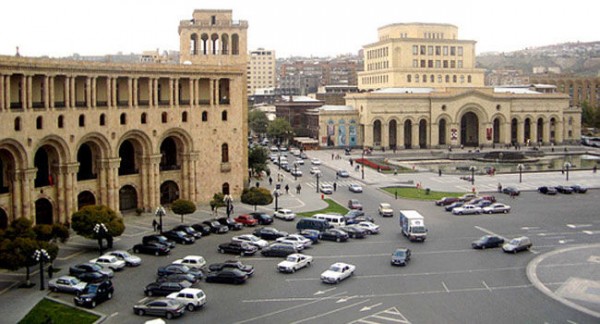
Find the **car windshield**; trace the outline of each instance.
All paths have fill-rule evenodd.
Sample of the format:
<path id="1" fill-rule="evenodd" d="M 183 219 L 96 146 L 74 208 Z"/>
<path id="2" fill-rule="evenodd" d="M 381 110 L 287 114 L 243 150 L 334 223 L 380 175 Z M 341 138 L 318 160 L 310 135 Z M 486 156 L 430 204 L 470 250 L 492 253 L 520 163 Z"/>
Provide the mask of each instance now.
<path id="1" fill-rule="evenodd" d="M 92 294 L 97 292 L 98 288 L 98 286 L 96 285 L 88 285 L 85 289 L 85 293 L 92 293 Z"/>
<path id="2" fill-rule="evenodd" d="M 340 266 L 336 265 L 332 265 L 329 270 L 333 271 L 334 272 L 342 272 L 342 268 Z"/>
<path id="3" fill-rule="evenodd" d="M 246 238 L 250 241 L 255 242 L 259 241 L 259 238 L 255 236 L 247 236 Z"/>
<path id="4" fill-rule="evenodd" d="M 412 232 L 415 233 L 425 233 L 426 231 L 425 227 L 419 226 L 414 226 L 416 227 L 412 227 Z"/>
<path id="5" fill-rule="evenodd" d="M 519 244 L 519 240 L 518 239 L 514 239 L 510 241 L 510 244 L 513 245 L 517 245 Z"/>
<path id="6" fill-rule="evenodd" d="M 127 258 L 132 256 L 127 252 L 119 252 L 118 255 L 124 258 Z"/>
<path id="7" fill-rule="evenodd" d="M 397 250 L 395 253 L 395 256 L 400 257 L 406 256 L 405 255 L 405 251 L 401 250 Z"/>
<path id="8" fill-rule="evenodd" d="M 297 258 L 296 256 L 291 256 L 293 255 L 287 257 L 287 261 L 294 262 L 298 259 Z"/>

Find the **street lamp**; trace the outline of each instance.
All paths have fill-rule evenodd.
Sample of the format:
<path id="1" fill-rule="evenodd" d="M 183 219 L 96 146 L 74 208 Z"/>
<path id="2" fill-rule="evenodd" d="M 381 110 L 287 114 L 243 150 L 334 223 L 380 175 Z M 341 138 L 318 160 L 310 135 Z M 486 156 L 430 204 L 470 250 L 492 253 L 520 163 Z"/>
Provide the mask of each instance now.
<path id="1" fill-rule="evenodd" d="M 316 181 L 316 193 L 319 193 L 319 183 L 320 173 L 315 173 Z"/>
<path id="2" fill-rule="evenodd" d="M 279 192 L 280 186 L 280 184 L 277 184 L 276 187 L 276 189 L 274 189 L 273 194 L 275 197 L 275 211 L 279 210 L 278 209 L 278 198 L 280 195 L 280 190 Z"/>
<path id="3" fill-rule="evenodd" d="M 227 218 L 230 218 L 231 210 L 231 204 L 233 200 L 232 196 L 230 194 L 226 194 L 225 196 L 224 194 L 224 200 L 223 200 L 226 204 L 227 208 L 226 213 L 227 211 Z"/>
<path id="4" fill-rule="evenodd" d="M 565 162 L 564 165 L 564 167 L 566 171 L 566 181 L 570 180 L 569 179 L 569 170 L 571 166 L 571 163 L 569 162 Z"/>
<path id="5" fill-rule="evenodd" d="M 102 223 L 98 223 L 94 226 L 93 230 L 96 234 L 97 235 L 100 252 L 100 255 L 104 254 L 103 253 L 103 240 L 108 231 L 107 227 Z"/>
<path id="6" fill-rule="evenodd" d="M 45 289 L 44 284 L 44 272 L 43 270 L 44 262 L 50 261 L 50 257 L 46 250 L 44 249 L 38 249 L 34 251 L 33 258 L 36 262 L 39 262 L 40 266 L 40 290 L 44 290 Z"/>
<path id="7" fill-rule="evenodd" d="M 165 216 L 166 216 L 166 212 L 164 208 L 165 207 L 160 206 L 156 208 L 155 215 L 159 217 L 159 230 L 160 234 L 162 234 L 163 224 L 162 217 Z"/>
<path id="8" fill-rule="evenodd" d="M 474 166 L 470 166 L 469 170 L 471 171 L 471 184 L 474 185 L 474 178 L 476 167 Z"/>
<path id="9" fill-rule="evenodd" d="M 518 167 L 519 173 L 519 181 L 521 184 L 522 180 L 522 173 L 524 166 L 523 164 L 518 164 L 517 169 Z"/>

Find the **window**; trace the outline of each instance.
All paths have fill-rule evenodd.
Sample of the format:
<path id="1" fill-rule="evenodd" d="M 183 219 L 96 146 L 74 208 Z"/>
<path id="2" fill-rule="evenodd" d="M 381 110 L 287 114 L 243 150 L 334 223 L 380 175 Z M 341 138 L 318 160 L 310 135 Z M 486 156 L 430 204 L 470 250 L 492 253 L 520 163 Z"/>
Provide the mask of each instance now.
<path id="1" fill-rule="evenodd" d="M 168 115 L 167 112 L 163 112 L 161 115 L 161 119 L 162 123 L 167 123 L 168 119 Z"/>
<path id="2" fill-rule="evenodd" d="M 432 46 L 428 46 L 428 55 L 433 55 L 434 53 L 434 47 Z"/>
<path id="3" fill-rule="evenodd" d="M 202 114 L 202 120 L 203 122 L 207 122 L 208 120 L 208 115 L 207 111 L 203 111 Z"/>
<path id="4" fill-rule="evenodd" d="M 58 128 L 60 129 L 64 128 L 64 116 L 62 115 L 61 114 L 58 118 Z"/>
<path id="5" fill-rule="evenodd" d="M 441 62 L 440 60 L 436 60 L 435 63 L 435 68 L 441 68 Z"/>
<path id="6" fill-rule="evenodd" d="M 227 112 L 228 111 L 224 110 L 221 115 L 222 119 L 222 121 L 227 121 L 228 115 L 227 116 Z"/>
<path id="7" fill-rule="evenodd" d="M 187 112 L 183 112 L 182 115 L 182 122 L 185 123 L 188 121 L 188 116 Z"/>
<path id="8" fill-rule="evenodd" d="M 418 68 L 419 66 L 419 61 L 415 59 L 413 61 L 413 68 Z"/>
<path id="9" fill-rule="evenodd" d="M 101 126 L 105 126 L 106 124 L 106 118 L 105 114 L 101 114 L 99 118 L 99 125 Z"/>
<path id="10" fill-rule="evenodd" d="M 425 83 L 427 82 L 427 75 L 424 74 L 422 77 L 422 82 Z"/>
<path id="11" fill-rule="evenodd" d="M 451 76 L 447 75 L 445 77 L 445 82 L 448 83 L 450 82 L 450 77 Z"/>
<path id="12" fill-rule="evenodd" d="M 122 125 L 126 125 L 127 123 L 127 118 L 125 117 L 127 117 L 125 113 L 122 113 L 120 116 L 120 124 Z"/>
<path id="13" fill-rule="evenodd" d="M 14 130 L 16 131 L 20 131 L 21 129 L 21 119 L 22 118 L 18 117 L 16 119 L 15 117 L 14 124 Z"/>
<path id="14" fill-rule="evenodd" d="M 457 81 L 457 77 L 455 74 L 453 77 L 453 83 L 456 83 Z"/>
<path id="15" fill-rule="evenodd" d="M 419 79 L 420 81 L 419 76 L 417 73 L 415 76 L 415 82 L 418 83 L 419 83 Z"/>
<path id="16" fill-rule="evenodd" d="M 444 60 L 443 63 L 443 68 L 448 68 L 448 60 Z"/>
<path id="17" fill-rule="evenodd" d="M 221 147 L 221 157 L 222 163 L 226 163 L 229 162 L 228 148 L 228 144 L 224 143 Z"/>
<path id="18" fill-rule="evenodd" d="M 407 82 L 410 83 L 411 83 L 412 77 L 410 74 L 408 75 L 407 76 Z"/>
<path id="19" fill-rule="evenodd" d="M 433 83 L 435 82 L 435 77 L 432 73 L 432 75 L 430 75 L 430 82 Z"/>
<path id="20" fill-rule="evenodd" d="M 441 56 L 441 46 L 435 46 L 435 55 L 439 56 L 440 54 Z"/>
<path id="21" fill-rule="evenodd" d="M 457 63 L 457 67 L 459 68 L 463 68 L 463 62 L 462 60 L 458 60 Z"/>
<path id="22" fill-rule="evenodd" d="M 472 79 L 470 75 L 468 75 L 467 78 L 467 83 L 471 83 L 472 81 Z"/>
<path id="23" fill-rule="evenodd" d="M 455 56 L 456 54 L 456 47 L 452 46 L 451 48 L 450 46 L 450 54 L 451 56 Z"/>
<path id="24" fill-rule="evenodd" d="M 443 56 L 448 56 L 448 46 L 443 46 Z"/>
<path id="25" fill-rule="evenodd" d="M 456 68 L 456 61 L 452 60 L 450 62 L 450 67 L 452 68 Z"/>
<path id="26" fill-rule="evenodd" d="M 426 60 L 421 60 L 421 68 L 425 68 L 426 66 Z"/>
<path id="27" fill-rule="evenodd" d="M 39 116 L 36 119 L 36 129 L 40 130 L 43 129 L 43 117 Z"/>
<path id="28" fill-rule="evenodd" d="M 438 83 L 442 83 L 442 76 L 440 75 L 438 75 L 437 81 Z"/>
<path id="29" fill-rule="evenodd" d="M 460 78 L 460 83 L 464 83 L 465 82 L 465 78 L 464 75 L 461 75 Z"/>
<path id="30" fill-rule="evenodd" d="M 463 48 L 464 47 L 460 46 L 457 48 L 458 56 L 463 56 Z"/>
<path id="31" fill-rule="evenodd" d="M 433 68 L 433 60 L 428 60 L 428 68 Z"/>
<path id="32" fill-rule="evenodd" d="M 141 124 L 146 124 L 147 122 L 147 115 L 146 113 L 142 113 L 140 117 L 140 120 Z"/>
<path id="33" fill-rule="evenodd" d="M 426 46 L 422 45 L 420 47 L 420 53 L 421 55 L 425 55 L 426 53 Z"/>
<path id="34" fill-rule="evenodd" d="M 85 127 L 85 114 L 84 116 L 83 114 L 79 116 L 79 127 Z"/>

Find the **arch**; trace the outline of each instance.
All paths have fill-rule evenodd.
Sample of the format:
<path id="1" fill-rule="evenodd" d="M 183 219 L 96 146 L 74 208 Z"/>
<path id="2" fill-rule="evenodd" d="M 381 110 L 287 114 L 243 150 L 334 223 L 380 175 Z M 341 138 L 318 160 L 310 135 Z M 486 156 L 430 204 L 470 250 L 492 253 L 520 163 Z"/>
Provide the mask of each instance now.
<path id="1" fill-rule="evenodd" d="M 524 139 L 526 142 L 530 140 L 531 140 L 531 120 L 528 116 L 524 121 Z"/>
<path id="2" fill-rule="evenodd" d="M 207 122 L 208 120 L 208 113 L 207 111 L 203 111 L 201 117 L 201 118 L 203 122 Z"/>
<path id="3" fill-rule="evenodd" d="M 163 205 L 171 204 L 175 200 L 179 199 L 179 187 L 176 182 L 169 180 L 164 182 L 163 182 L 160 187 L 160 204 Z"/>
<path id="4" fill-rule="evenodd" d="M 511 121 L 511 142 L 514 146 L 518 141 L 518 120 L 517 118 L 513 118 Z"/>
<path id="5" fill-rule="evenodd" d="M 35 201 L 35 224 L 41 224 L 52 225 L 54 221 L 53 208 L 52 203 L 48 199 L 44 198 L 40 198 Z"/>
<path id="6" fill-rule="evenodd" d="M 179 155 L 186 152 L 193 151 L 193 140 L 190 134 L 181 129 L 176 128 L 172 128 L 164 132 L 162 136 L 159 141 L 159 142 L 162 147 L 162 142 L 166 139 L 170 137 L 174 140 L 177 146 L 177 151 Z M 157 148 L 160 153 L 160 146 Z"/>
<path id="7" fill-rule="evenodd" d="M 537 137 L 536 142 L 543 142 L 544 120 L 541 116 L 537 121 Z"/>
<path id="8" fill-rule="evenodd" d="M 36 119 L 36 129 L 40 130 L 43 129 L 43 118 L 42 116 L 38 116 Z"/>
<path id="9" fill-rule="evenodd" d="M 8 216 L 6 212 L 3 208 L 0 208 L 0 230 L 6 230 L 8 227 Z"/>
<path id="10" fill-rule="evenodd" d="M 16 117 L 14 121 L 14 130 L 16 131 L 20 131 L 22 127 L 21 122 L 21 117 Z"/>
<path id="11" fill-rule="evenodd" d="M 461 133 L 460 135 L 461 145 L 470 146 L 479 146 L 479 119 L 476 113 L 472 111 L 467 111 L 461 118 L 460 125 Z"/>
<path id="12" fill-rule="evenodd" d="M 3 167 L 7 169 L 5 175 L 12 171 L 14 174 L 14 170 L 19 169 L 27 168 L 29 164 L 28 163 L 28 156 L 22 144 L 12 139 L 7 138 L 0 140 L 0 158 L 3 162 Z"/>
<path id="13" fill-rule="evenodd" d="M 497 117 L 493 119 L 493 143 L 500 143 L 501 133 L 501 122 L 499 117 Z"/>
<path id="14" fill-rule="evenodd" d="M 79 163 L 79 167 L 77 175 L 77 180 L 80 181 L 85 180 L 96 179 L 97 175 L 95 173 L 95 159 L 94 159 L 91 147 L 86 142 L 79 147 L 77 154 L 77 160 Z"/>
<path id="15" fill-rule="evenodd" d="M 397 148 L 397 139 L 396 135 L 397 131 L 397 120 L 393 119 L 389 121 L 388 126 L 389 131 L 388 138 L 389 147 L 393 149 Z"/>
<path id="16" fill-rule="evenodd" d="M 95 205 L 96 203 L 96 199 L 94 194 L 90 191 L 85 190 L 79 193 L 77 197 L 78 201 L 78 210 L 86 206 Z"/>
<path id="17" fill-rule="evenodd" d="M 240 42 L 239 35 L 237 34 L 233 34 L 231 40 L 232 54 L 235 55 L 239 55 L 240 53 Z"/>
<path id="18" fill-rule="evenodd" d="M 373 121 L 373 144 L 374 146 L 378 146 L 382 144 L 381 142 L 382 140 L 382 124 L 380 120 L 377 120 Z"/>
<path id="19" fill-rule="evenodd" d="M 219 38 L 218 34 L 214 33 L 213 33 L 210 38 L 211 46 L 211 54 L 213 55 L 217 55 L 219 50 Z"/>
<path id="20" fill-rule="evenodd" d="M 439 145 L 443 145 L 447 144 L 446 141 L 446 133 L 447 123 L 445 118 L 443 118 L 439 120 L 438 125 L 438 141 Z"/>
<path id="21" fill-rule="evenodd" d="M 135 188 L 131 185 L 125 185 L 120 188 L 119 193 L 119 210 L 124 211 L 131 210 L 137 208 L 138 203 L 137 202 L 137 192 Z"/>
<path id="22" fill-rule="evenodd" d="M 182 112 L 181 118 L 183 123 L 187 123 L 188 121 L 188 115 L 187 111 L 183 111 L 185 112 Z"/>
<path id="23" fill-rule="evenodd" d="M 142 124 L 146 124 L 147 122 L 147 113 L 142 113 L 140 116 L 140 123 Z"/>
<path id="24" fill-rule="evenodd" d="M 427 120 L 423 119 L 421 119 L 419 123 L 419 147 L 422 148 L 427 148 Z"/>
<path id="25" fill-rule="evenodd" d="M 221 37 L 221 54 L 226 55 L 230 54 L 229 53 L 229 45 L 230 47 L 229 40 L 229 35 L 227 34 L 222 34 Z"/>
<path id="26" fill-rule="evenodd" d="M 34 160 L 34 167 L 37 168 L 36 177 L 34 181 L 35 188 L 46 186 L 51 186 L 55 184 L 56 180 L 56 176 L 53 169 L 61 165 L 64 161 L 68 161 L 68 147 L 62 139 L 52 135 L 41 140 L 39 146 L 35 149 Z"/>
<path id="27" fill-rule="evenodd" d="M 209 40 L 208 34 L 205 33 L 201 35 L 201 44 L 200 42 L 201 51 L 203 55 L 207 55 L 209 53 L 208 38 Z"/>
<path id="28" fill-rule="evenodd" d="M 412 148 L 412 121 L 410 120 L 406 120 L 404 123 L 404 146 L 407 150 L 408 149 Z"/>
<path id="29" fill-rule="evenodd" d="M 221 163 L 228 163 L 229 161 L 229 152 L 228 145 L 227 143 L 223 143 L 221 146 Z"/>
<path id="30" fill-rule="evenodd" d="M 190 54 L 193 55 L 197 55 L 198 53 L 198 35 L 195 33 L 193 33 L 190 37 Z"/>
<path id="31" fill-rule="evenodd" d="M 127 117 L 126 113 L 122 113 L 120 116 L 120 124 L 122 125 L 126 125 L 127 123 Z"/>
<path id="32" fill-rule="evenodd" d="M 175 137 L 169 136 L 162 141 L 160 146 L 159 151 L 161 155 L 161 160 L 159 165 L 160 171 L 175 170 L 179 170 L 181 163 L 180 164 L 181 156 L 181 146 Z"/>
<path id="33" fill-rule="evenodd" d="M 222 112 L 222 121 L 227 121 L 228 117 L 228 114 L 226 110 L 225 110 L 223 111 Z"/>
<path id="34" fill-rule="evenodd" d="M 99 125 L 101 126 L 105 126 L 106 124 L 106 116 L 103 112 L 99 117 Z"/>
<path id="35" fill-rule="evenodd" d="M 227 183 L 223 183 L 222 188 L 222 193 L 226 195 L 229 194 L 230 194 L 230 187 L 229 183 L 225 182 Z"/>
<path id="36" fill-rule="evenodd" d="M 85 127 L 85 115 L 81 114 L 78 119 L 79 127 Z"/>

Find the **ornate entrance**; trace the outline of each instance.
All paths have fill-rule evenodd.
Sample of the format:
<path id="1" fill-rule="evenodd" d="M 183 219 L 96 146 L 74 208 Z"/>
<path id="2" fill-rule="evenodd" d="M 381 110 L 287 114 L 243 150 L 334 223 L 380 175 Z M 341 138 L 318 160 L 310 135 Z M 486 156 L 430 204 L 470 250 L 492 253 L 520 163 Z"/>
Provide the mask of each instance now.
<path id="1" fill-rule="evenodd" d="M 133 186 L 129 185 L 127 185 L 122 187 L 119 191 L 119 197 L 120 205 L 119 209 L 122 211 L 131 210 L 137 208 L 137 194 L 136 190 Z"/>
<path id="2" fill-rule="evenodd" d="M 36 220 L 36 224 L 42 224 L 53 225 L 53 207 L 49 200 L 44 198 L 39 198 L 41 199 L 36 200 L 35 204 Z"/>
<path id="3" fill-rule="evenodd" d="M 479 125 L 478 118 L 476 114 L 472 112 L 467 112 L 462 116 L 461 121 L 461 145 L 468 146 L 479 146 Z"/>
<path id="4" fill-rule="evenodd" d="M 169 204 L 178 199 L 179 199 L 179 189 L 177 184 L 173 181 L 166 181 L 161 185 L 160 190 L 161 194 L 160 197 L 160 201 L 161 205 L 165 205 Z"/>

